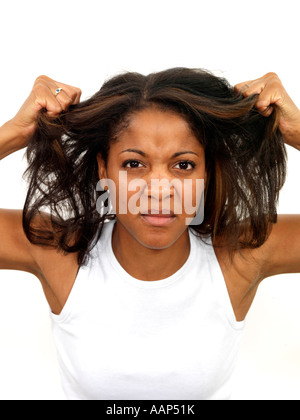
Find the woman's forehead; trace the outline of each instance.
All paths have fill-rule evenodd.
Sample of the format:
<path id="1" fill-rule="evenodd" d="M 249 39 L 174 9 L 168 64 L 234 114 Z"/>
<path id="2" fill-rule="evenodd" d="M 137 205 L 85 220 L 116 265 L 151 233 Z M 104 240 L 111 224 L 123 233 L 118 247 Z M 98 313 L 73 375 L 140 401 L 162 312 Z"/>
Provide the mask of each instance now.
<path id="1" fill-rule="evenodd" d="M 203 148 L 196 137 L 187 121 L 179 115 L 173 112 L 150 108 L 135 113 L 131 116 L 125 129 L 123 129 L 117 137 L 117 142 L 120 147 L 126 144 L 130 146 L 137 145 L 149 148 L 154 147 L 159 149 L 173 147 L 184 147 Z"/>

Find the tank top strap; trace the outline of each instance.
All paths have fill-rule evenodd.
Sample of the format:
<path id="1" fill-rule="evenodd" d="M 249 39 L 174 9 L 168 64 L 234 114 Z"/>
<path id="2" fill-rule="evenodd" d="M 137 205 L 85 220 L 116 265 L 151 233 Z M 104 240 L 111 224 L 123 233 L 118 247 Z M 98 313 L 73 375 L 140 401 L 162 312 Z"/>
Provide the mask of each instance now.
<path id="1" fill-rule="evenodd" d="M 224 309 L 224 313 L 231 326 L 236 330 L 240 330 L 244 328 L 245 320 L 241 321 L 237 321 L 234 312 L 231 302 L 226 283 L 225 279 L 218 260 L 213 246 L 211 236 L 205 238 L 205 243 L 201 242 L 206 251 L 209 265 L 210 273 L 210 277 L 214 287 L 217 299 Z"/>

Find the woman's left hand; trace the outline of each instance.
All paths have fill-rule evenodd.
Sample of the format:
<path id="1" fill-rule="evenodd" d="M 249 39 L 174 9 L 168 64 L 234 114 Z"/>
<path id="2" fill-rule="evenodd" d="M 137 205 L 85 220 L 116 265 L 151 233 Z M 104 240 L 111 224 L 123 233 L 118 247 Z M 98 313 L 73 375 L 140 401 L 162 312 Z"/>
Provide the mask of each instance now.
<path id="1" fill-rule="evenodd" d="M 256 94 L 259 95 L 256 103 L 256 107 L 261 114 L 267 117 L 272 113 L 274 107 L 278 107 L 280 110 L 279 128 L 282 134 L 285 143 L 300 150 L 300 111 L 285 90 L 279 77 L 274 73 L 268 73 L 259 79 L 257 79 L 240 83 L 234 86 L 235 90 L 241 93 L 246 97 Z"/>

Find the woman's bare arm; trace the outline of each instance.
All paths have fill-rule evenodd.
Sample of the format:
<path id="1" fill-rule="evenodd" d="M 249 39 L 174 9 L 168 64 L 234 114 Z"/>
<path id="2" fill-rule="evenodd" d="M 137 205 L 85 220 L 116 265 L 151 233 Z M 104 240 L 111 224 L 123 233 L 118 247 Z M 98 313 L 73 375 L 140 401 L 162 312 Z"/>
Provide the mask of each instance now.
<path id="1" fill-rule="evenodd" d="M 285 273 L 300 273 L 300 215 L 296 214 L 278 215 L 278 222 L 272 226 L 271 232 L 266 242 L 259 248 L 252 253 L 261 261 L 261 266 L 262 278 Z M 279 128 L 286 144 L 287 144 L 300 151 L 300 111 L 287 93 L 278 77 L 275 73 L 269 73 L 258 79 L 240 83 L 234 87 L 236 90 L 241 92 L 245 96 L 249 96 L 253 94 L 258 94 L 258 99 L 256 104 L 258 111 L 267 117 L 273 112 L 274 107 L 279 108 L 280 113 Z"/>
<path id="2" fill-rule="evenodd" d="M 30 94 L 14 118 L 3 125 L 0 129 L 0 159 L 4 158 L 10 154 L 26 146 L 36 127 L 37 116 L 40 110 L 45 108 L 49 116 L 54 117 L 64 110 L 71 104 L 79 103 L 81 93 L 80 89 L 54 81 L 46 76 L 40 76 L 36 80 Z M 27 271 L 41 278 L 42 274 L 42 270 L 36 260 L 37 250 L 37 246 L 31 244 L 24 233 L 22 223 L 22 210 L 14 210 L 0 209 L 0 269 L 10 269 Z M 59 87 L 63 88 L 59 95 L 55 96 L 55 90 Z"/>
<path id="3" fill-rule="evenodd" d="M 262 245 L 260 252 L 264 261 L 263 268 L 263 278 L 269 277 L 275 275 L 287 273 L 300 273 L 300 215 L 296 214 L 280 214 L 278 217 L 278 222 L 273 225 L 271 233 L 265 244 Z"/>
<path id="4" fill-rule="evenodd" d="M 0 244 L 0 269 L 10 269 L 26 271 L 36 275 L 38 278 L 41 274 L 38 265 L 33 256 L 33 245 L 28 240 L 22 228 L 22 210 L 16 210 L 0 209 L 0 235 L 1 239 Z"/>

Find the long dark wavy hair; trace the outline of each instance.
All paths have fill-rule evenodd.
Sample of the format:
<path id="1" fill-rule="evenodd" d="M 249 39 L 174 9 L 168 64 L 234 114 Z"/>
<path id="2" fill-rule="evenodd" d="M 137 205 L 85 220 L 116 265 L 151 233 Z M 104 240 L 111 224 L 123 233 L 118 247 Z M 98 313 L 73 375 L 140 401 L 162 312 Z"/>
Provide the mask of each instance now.
<path id="1" fill-rule="evenodd" d="M 207 178 L 205 189 L 205 208 L 203 224 L 190 226 L 193 232 L 202 239 L 211 234 L 214 241 L 222 238 L 222 245 L 232 250 L 260 247 L 265 241 L 269 233 L 271 224 L 277 221 L 276 209 L 280 190 L 286 178 L 286 150 L 278 126 L 278 109 L 275 108 L 270 117 L 264 117 L 255 109 L 256 95 L 246 98 L 234 90 L 226 80 L 201 69 L 175 68 L 147 75 L 131 72 L 118 75 L 105 82 L 99 91 L 89 98 L 63 112 L 53 121 L 42 110 L 39 114 L 37 128 L 27 147 L 28 167 L 24 175 L 28 182 L 28 191 L 23 211 L 23 228 L 29 240 L 35 244 L 53 246 L 66 253 L 77 252 L 79 266 L 85 263 L 94 244 L 100 237 L 104 221 L 116 217 L 109 214 L 100 215 L 96 207 L 97 200 L 103 192 L 97 192 L 98 170 L 96 155 L 100 152 L 106 162 L 111 142 L 115 140 L 132 114 L 145 108 L 155 106 L 160 109 L 175 112 L 187 120 L 205 151 Z"/>

